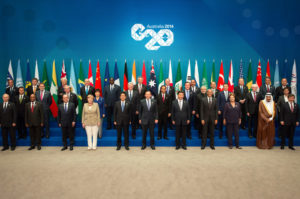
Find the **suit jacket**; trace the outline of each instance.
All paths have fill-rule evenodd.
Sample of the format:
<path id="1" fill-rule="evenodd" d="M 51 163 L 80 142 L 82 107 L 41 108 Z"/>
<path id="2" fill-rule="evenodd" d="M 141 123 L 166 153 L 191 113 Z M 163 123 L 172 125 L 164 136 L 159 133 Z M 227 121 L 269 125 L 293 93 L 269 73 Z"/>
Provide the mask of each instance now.
<path id="1" fill-rule="evenodd" d="M 196 103 L 195 108 L 196 106 L 195 110 L 197 114 L 201 115 L 201 107 L 202 103 L 201 105 L 202 99 L 206 97 L 206 94 L 204 94 L 200 92 L 196 97 Z"/>
<path id="2" fill-rule="evenodd" d="M 114 106 L 115 102 L 119 101 L 120 99 L 120 95 L 121 91 L 120 86 L 119 86 L 115 84 L 114 83 L 114 87 L 111 92 L 110 90 L 110 84 L 106 86 L 105 85 L 104 92 L 104 103 L 108 106 Z"/>
<path id="3" fill-rule="evenodd" d="M 93 103 L 90 107 L 88 103 L 85 103 L 83 107 L 82 114 L 82 123 L 83 123 L 87 126 L 96 126 L 100 120 L 100 114 L 99 105 L 97 103 Z"/>
<path id="4" fill-rule="evenodd" d="M 167 87 L 166 85 L 166 93 L 169 94 L 170 98 L 171 96 L 171 105 L 174 99 L 175 101 L 176 97 L 175 88 L 173 86 L 169 86 L 169 91 L 168 93 Z"/>
<path id="5" fill-rule="evenodd" d="M 51 103 L 52 105 L 52 97 L 50 92 L 45 90 L 44 91 L 43 99 L 41 101 L 41 95 L 40 97 L 41 91 L 39 90 L 37 91 L 36 92 L 36 101 L 41 102 L 43 106 L 43 111 L 48 111 L 50 108 Z"/>
<path id="6" fill-rule="evenodd" d="M 219 90 L 217 89 L 215 89 L 215 94 L 214 91 L 212 96 L 217 99 L 218 98 Z M 211 90 L 213 90 L 212 88 Z"/>
<path id="7" fill-rule="evenodd" d="M 278 111 L 279 113 L 281 109 L 281 108 L 286 102 L 284 98 L 284 95 L 280 96 L 279 96 L 276 106 L 278 107 L 276 107 Z"/>
<path id="8" fill-rule="evenodd" d="M 139 95 L 137 91 L 133 90 L 132 93 L 131 100 L 129 97 L 129 92 L 127 91 L 125 91 L 126 95 L 126 101 L 130 103 L 131 111 L 131 113 L 132 117 L 136 115 L 136 111 L 139 111 L 139 103 L 140 105 Z"/>
<path id="9" fill-rule="evenodd" d="M 161 117 L 166 118 L 167 118 L 169 113 L 171 113 L 171 99 L 170 94 L 169 96 L 166 92 L 165 94 L 165 98 L 163 102 L 162 95 L 162 93 L 160 93 L 157 98 L 158 114 L 160 119 Z"/>
<path id="10" fill-rule="evenodd" d="M 76 94 L 71 92 L 70 93 L 69 102 L 73 103 L 75 106 L 76 109 L 78 105 L 78 99 Z M 58 98 L 58 104 L 64 103 L 63 102 L 62 96 L 59 100 Z M 65 94 L 64 92 L 63 94 Z"/>
<path id="11" fill-rule="evenodd" d="M 275 90 L 275 97 L 274 101 L 277 102 L 278 102 L 280 96 L 284 95 L 283 90 L 285 90 L 281 87 L 283 86 L 278 86 Z M 287 85 L 286 87 L 289 89 L 289 93 L 291 93 L 291 87 Z"/>
<path id="12" fill-rule="evenodd" d="M 139 96 L 139 100 L 141 100 L 145 98 L 145 92 L 147 91 L 147 87 L 144 85 L 142 85 L 141 93 L 139 93 L 138 84 L 136 84 L 133 89 L 133 90 L 137 91 L 137 92 Z"/>
<path id="13" fill-rule="evenodd" d="M 200 88 L 195 86 L 195 90 L 193 90 L 192 86 L 190 89 L 197 95 L 201 92 Z"/>
<path id="14" fill-rule="evenodd" d="M 264 98 L 267 92 L 267 89 L 265 84 L 264 84 L 260 87 L 260 91 L 259 91 L 262 97 L 263 98 Z M 272 85 L 270 85 L 270 91 L 268 92 L 271 92 L 274 99 L 275 99 L 275 87 Z"/>
<path id="15" fill-rule="evenodd" d="M 144 125 L 151 124 L 155 124 L 155 120 L 158 120 L 158 110 L 156 101 L 153 99 L 151 99 L 151 106 L 149 111 L 146 103 L 146 99 L 142 99 L 144 100 L 141 100 L 140 105 L 139 116 L 139 120 L 141 120 L 143 126 Z"/>
<path id="16" fill-rule="evenodd" d="M 9 95 L 10 98 L 9 99 L 10 102 L 15 102 L 15 96 L 17 96 L 19 94 L 18 89 L 18 88 L 14 86 L 12 90 L 12 92 L 10 88 L 11 87 L 6 88 L 6 89 L 5 93 Z"/>
<path id="17" fill-rule="evenodd" d="M 240 103 L 235 102 L 235 107 L 232 106 L 230 102 L 227 102 L 225 105 L 223 114 L 223 118 L 226 119 L 226 123 L 237 124 L 239 123 L 239 119 L 241 119 L 241 108 Z"/>
<path id="18" fill-rule="evenodd" d="M 80 94 L 82 98 L 82 103 L 84 103 L 82 104 L 87 103 L 87 96 L 90 94 L 94 96 L 95 96 L 95 91 L 94 87 L 90 86 L 89 87 L 88 94 L 86 94 L 85 86 L 82 86 L 80 89 Z"/>
<path id="19" fill-rule="evenodd" d="M 245 105 L 246 113 L 250 113 L 251 115 L 256 114 L 258 114 L 259 104 L 259 103 L 262 98 L 260 93 L 258 92 L 256 92 L 256 101 L 254 101 L 254 99 L 252 95 L 252 92 L 249 92 L 246 97 Z"/>
<path id="20" fill-rule="evenodd" d="M 204 97 L 206 98 L 202 98 L 201 104 L 202 102 L 201 108 L 202 106 L 201 111 L 200 118 L 206 122 L 210 121 L 214 121 L 213 122 L 218 119 L 218 110 L 217 101 L 216 99 L 212 97 L 212 103 L 209 107 L 208 98 L 209 97 Z"/>
<path id="21" fill-rule="evenodd" d="M 218 109 L 219 111 L 223 111 L 226 103 L 229 102 L 229 94 L 232 93 L 228 91 L 228 96 L 227 101 L 225 97 L 224 91 L 223 91 L 219 93 L 218 96 L 218 101 L 217 99 L 218 103 Z"/>
<path id="22" fill-rule="evenodd" d="M 299 111 L 299 107 L 297 103 L 294 103 L 294 111 L 292 112 L 290 107 L 289 102 L 287 102 L 283 105 L 282 105 L 280 113 L 280 120 L 283 121 L 284 121 L 284 125 L 295 125 L 297 121 L 298 123 L 299 121 L 300 116 Z"/>
<path id="23" fill-rule="evenodd" d="M 95 96 L 94 100 L 94 103 L 97 103 L 99 107 L 100 113 L 100 118 L 103 118 L 103 113 L 105 116 L 106 112 L 105 114 L 104 100 L 103 97 L 99 97 L 98 101 Z"/>
<path id="24" fill-rule="evenodd" d="M 59 86 L 58 89 L 57 94 L 58 92 L 58 104 L 62 103 L 63 102 L 62 97 L 65 92 L 64 91 L 64 90 L 63 86 Z"/>
<path id="25" fill-rule="evenodd" d="M 131 121 L 131 106 L 129 102 L 125 100 L 124 109 L 122 112 L 121 100 L 119 100 L 119 101 L 115 103 L 114 108 L 114 122 L 118 123 L 117 124 L 117 125 L 121 125 L 122 123 L 126 125 L 128 125 Z"/>
<path id="26" fill-rule="evenodd" d="M 61 127 L 72 127 L 72 122 L 76 122 L 76 110 L 75 105 L 71 102 L 69 102 L 68 105 L 67 111 L 65 111 L 64 103 L 60 104 L 59 103 L 58 110 L 58 115 L 57 119 L 59 124 L 61 124 Z"/>
<path id="27" fill-rule="evenodd" d="M 33 95 L 33 86 L 32 85 L 28 87 L 27 90 L 27 95 L 29 98 L 32 93 Z M 36 93 L 39 89 L 39 87 L 37 84 Z"/>
<path id="28" fill-rule="evenodd" d="M 30 128 L 31 127 L 34 127 L 41 126 L 41 125 L 44 121 L 44 116 L 43 105 L 41 103 L 36 101 L 34 106 L 33 113 L 31 110 L 31 102 L 26 103 L 25 108 L 25 124 L 28 124 Z"/>
<path id="29" fill-rule="evenodd" d="M 25 105 L 28 101 L 29 103 L 29 98 L 28 96 L 24 94 L 23 97 L 22 103 L 21 101 L 20 103 L 19 97 L 20 97 L 19 95 L 15 96 L 15 103 L 17 114 L 19 117 L 23 117 L 24 119 L 25 115 Z"/>
<path id="30" fill-rule="evenodd" d="M 11 102 L 8 102 L 7 107 L 4 111 L 4 109 L 3 104 L 5 103 L 0 103 L 0 121 L 1 127 L 12 127 L 12 123 L 16 123 L 17 119 L 17 115 L 16 111 L 15 104 Z"/>
<path id="31" fill-rule="evenodd" d="M 239 85 L 235 87 L 234 90 L 235 98 L 236 102 L 239 102 L 241 100 L 246 99 L 248 92 L 248 87 L 244 86 L 243 87 L 243 93 Z"/>
<path id="32" fill-rule="evenodd" d="M 196 99 L 197 101 L 196 97 L 197 97 L 196 93 L 195 93 L 190 90 L 189 93 L 189 99 L 187 99 L 186 94 L 186 90 L 184 90 L 184 100 L 185 100 L 189 103 L 189 107 L 191 111 L 190 112 L 192 115 L 192 111 L 195 110 L 196 110 L 196 106 L 197 104 Z"/>
<path id="33" fill-rule="evenodd" d="M 191 112 L 190 110 L 189 103 L 185 100 L 183 100 L 182 110 L 180 110 L 180 105 L 179 107 L 178 99 L 177 99 L 172 102 L 172 114 L 171 112 L 172 121 L 175 121 L 175 125 L 187 125 L 187 120 L 190 120 L 191 116 Z"/>

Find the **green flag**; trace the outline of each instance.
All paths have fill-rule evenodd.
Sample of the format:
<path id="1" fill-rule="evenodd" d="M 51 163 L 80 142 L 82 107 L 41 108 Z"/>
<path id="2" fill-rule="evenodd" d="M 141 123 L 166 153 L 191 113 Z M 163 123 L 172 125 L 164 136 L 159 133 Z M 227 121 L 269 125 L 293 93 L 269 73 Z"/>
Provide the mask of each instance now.
<path id="1" fill-rule="evenodd" d="M 181 90 L 182 90 L 182 81 L 181 70 L 180 61 L 179 59 L 177 70 L 176 76 L 175 87 L 176 96 L 177 96 L 177 92 Z"/>
<path id="2" fill-rule="evenodd" d="M 164 84 L 163 70 L 163 66 L 162 61 L 160 61 L 160 65 L 159 80 L 158 93 L 160 93 L 160 90 L 161 86 L 165 85 Z"/>
<path id="3" fill-rule="evenodd" d="M 215 60 L 213 60 L 212 70 L 211 77 L 211 82 L 215 82 L 216 81 L 215 76 Z"/>
<path id="4" fill-rule="evenodd" d="M 251 87 L 253 82 L 252 75 L 252 65 L 251 60 L 250 60 L 248 68 L 248 72 L 247 83 L 246 85 L 251 92 Z"/>
<path id="5" fill-rule="evenodd" d="M 82 65 L 82 60 L 80 60 L 80 66 L 79 70 L 78 83 L 80 89 L 83 85 L 84 87 L 84 73 Z M 81 116 L 82 112 L 82 98 L 79 92 L 78 97 L 78 115 Z"/>
<path id="6" fill-rule="evenodd" d="M 44 60 L 43 72 L 42 81 L 43 82 L 45 86 L 45 90 L 50 91 L 50 87 L 49 82 L 47 70 L 46 61 Z"/>
<path id="7" fill-rule="evenodd" d="M 204 59 L 203 70 L 202 77 L 202 81 L 201 86 L 206 86 L 207 89 L 208 87 L 207 75 L 206 68 L 206 63 Z"/>

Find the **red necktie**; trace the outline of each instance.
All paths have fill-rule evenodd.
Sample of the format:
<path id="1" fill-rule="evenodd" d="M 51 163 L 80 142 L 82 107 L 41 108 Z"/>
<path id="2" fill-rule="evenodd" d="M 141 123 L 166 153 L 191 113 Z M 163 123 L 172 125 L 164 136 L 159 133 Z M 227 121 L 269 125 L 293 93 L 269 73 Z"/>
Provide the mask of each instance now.
<path id="1" fill-rule="evenodd" d="M 41 102 L 43 99 L 43 91 L 41 91 L 40 96 Z"/>
<path id="2" fill-rule="evenodd" d="M 267 90 L 269 93 L 270 89 L 269 86 L 267 86 Z"/>
<path id="3" fill-rule="evenodd" d="M 254 92 L 254 102 L 256 102 L 256 92 Z"/>
<path id="4" fill-rule="evenodd" d="M 293 103 L 289 103 L 291 104 L 291 112 L 295 111 L 294 110 Z"/>
<path id="5" fill-rule="evenodd" d="M 34 110 L 34 106 L 32 102 L 31 108 L 31 112 L 35 111 Z"/>
<path id="6" fill-rule="evenodd" d="M 165 98 L 164 95 L 162 97 L 164 103 Z"/>

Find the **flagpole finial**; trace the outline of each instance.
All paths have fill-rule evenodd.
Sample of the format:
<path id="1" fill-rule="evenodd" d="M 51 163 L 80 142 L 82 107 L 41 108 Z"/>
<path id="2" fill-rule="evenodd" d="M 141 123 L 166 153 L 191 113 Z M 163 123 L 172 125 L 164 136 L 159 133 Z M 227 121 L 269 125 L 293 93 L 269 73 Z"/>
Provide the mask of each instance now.
<path id="1" fill-rule="evenodd" d="M 99 62 L 99 58 L 97 61 Z"/>
<path id="2" fill-rule="evenodd" d="M 126 60 L 125 58 L 125 62 L 126 64 Z"/>
<path id="3" fill-rule="evenodd" d="M 250 57 L 249 63 L 250 62 L 252 62 Z"/>
<path id="4" fill-rule="evenodd" d="M 117 59 L 115 59 L 115 62 L 117 62 Z"/>
<path id="5" fill-rule="evenodd" d="M 205 58 L 204 61 L 205 62 L 206 62 Z"/>
<path id="6" fill-rule="evenodd" d="M 222 58 L 221 61 L 222 62 L 223 62 Z"/>
<path id="7" fill-rule="evenodd" d="M 179 61 L 180 63 L 180 58 Z"/>
<path id="8" fill-rule="evenodd" d="M 242 57 L 240 61 L 242 62 Z"/>
<path id="9" fill-rule="evenodd" d="M 82 62 L 82 59 L 80 59 L 80 62 Z"/>
<path id="10" fill-rule="evenodd" d="M 27 62 L 29 62 L 29 59 L 27 59 Z"/>
<path id="11" fill-rule="evenodd" d="M 213 59 L 213 62 L 215 62 L 215 59 Z"/>

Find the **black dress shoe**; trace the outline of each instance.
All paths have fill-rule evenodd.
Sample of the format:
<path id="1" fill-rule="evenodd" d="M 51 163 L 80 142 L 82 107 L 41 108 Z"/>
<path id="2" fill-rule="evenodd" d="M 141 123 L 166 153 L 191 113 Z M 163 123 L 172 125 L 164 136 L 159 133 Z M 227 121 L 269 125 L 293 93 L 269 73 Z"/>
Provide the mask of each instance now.
<path id="1" fill-rule="evenodd" d="M 165 140 L 169 140 L 169 138 L 165 136 L 164 138 Z"/>
<path id="2" fill-rule="evenodd" d="M 64 147 L 60 150 L 63 151 L 67 149 L 66 145 L 65 147 Z"/>
<path id="3" fill-rule="evenodd" d="M 126 150 L 130 150 L 128 146 L 125 147 Z"/>
<path id="4" fill-rule="evenodd" d="M 157 137 L 157 140 L 160 140 L 161 138 L 162 137 Z"/>
<path id="5" fill-rule="evenodd" d="M 51 137 L 48 135 L 46 135 L 46 138 L 49 139 Z"/>
<path id="6" fill-rule="evenodd" d="M 201 150 L 204 150 L 205 148 L 205 146 L 201 146 Z"/>
<path id="7" fill-rule="evenodd" d="M 107 130 L 110 130 L 111 128 L 112 127 L 107 127 Z"/>
<path id="8" fill-rule="evenodd" d="M 9 148 L 6 147 L 2 148 L 1 152 L 2 151 L 9 150 L 7 149 Z"/>
<path id="9" fill-rule="evenodd" d="M 246 127 L 244 126 L 240 127 L 243 129 L 246 129 Z"/>
<path id="10" fill-rule="evenodd" d="M 147 149 L 146 148 L 146 146 L 144 144 L 141 148 L 141 150 Z"/>
<path id="11" fill-rule="evenodd" d="M 233 147 L 234 146 L 229 146 L 229 149 L 232 149 Z"/>
<path id="12" fill-rule="evenodd" d="M 20 137 L 20 135 L 17 139 L 19 140 L 23 138 L 24 137 Z"/>
<path id="13" fill-rule="evenodd" d="M 152 145 L 151 148 L 153 150 L 155 150 L 155 146 Z"/>
<path id="14" fill-rule="evenodd" d="M 214 150 L 215 150 L 215 147 L 214 146 L 210 146 L 211 149 Z"/>
<path id="15" fill-rule="evenodd" d="M 187 150 L 186 146 L 182 146 L 182 149 Z"/>
<path id="16" fill-rule="evenodd" d="M 280 149 L 282 150 L 286 147 L 283 146 L 281 146 Z"/>
<path id="17" fill-rule="evenodd" d="M 16 147 L 11 147 L 11 151 L 14 151 Z"/>
<path id="18" fill-rule="evenodd" d="M 37 150 L 41 150 L 41 146 L 37 146 Z"/>
<path id="19" fill-rule="evenodd" d="M 71 152 L 73 150 L 73 146 L 71 144 L 70 148 Z"/>
<path id="20" fill-rule="evenodd" d="M 242 147 L 238 146 L 237 145 L 236 149 L 242 149 Z"/>
<path id="21" fill-rule="evenodd" d="M 219 136 L 219 139 L 222 139 L 223 136 Z"/>
<path id="22" fill-rule="evenodd" d="M 191 140 L 193 138 L 190 136 L 186 137 Z"/>
<path id="23" fill-rule="evenodd" d="M 136 135 L 132 135 L 132 139 L 136 139 Z"/>
<path id="24" fill-rule="evenodd" d="M 293 147 L 289 147 L 289 149 L 294 150 L 296 149 Z"/>
<path id="25" fill-rule="evenodd" d="M 35 146 L 31 146 L 28 150 L 32 150 L 35 149 Z"/>
<path id="26" fill-rule="evenodd" d="M 120 150 L 121 148 L 121 146 L 117 146 L 116 150 Z"/>
<path id="27" fill-rule="evenodd" d="M 174 149 L 179 150 L 180 148 L 180 146 L 176 146 L 176 148 Z"/>

